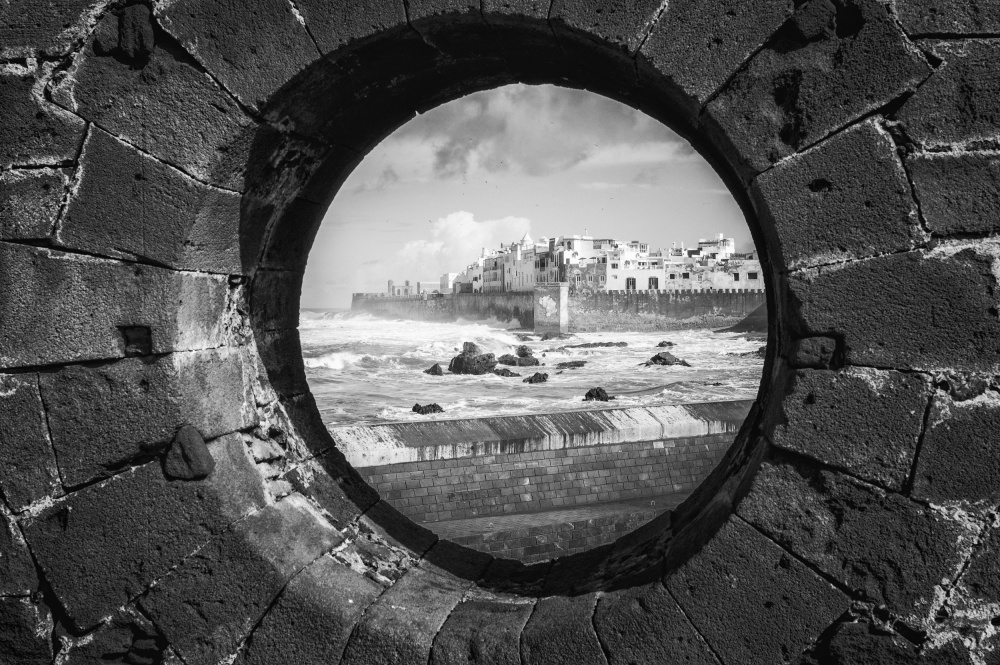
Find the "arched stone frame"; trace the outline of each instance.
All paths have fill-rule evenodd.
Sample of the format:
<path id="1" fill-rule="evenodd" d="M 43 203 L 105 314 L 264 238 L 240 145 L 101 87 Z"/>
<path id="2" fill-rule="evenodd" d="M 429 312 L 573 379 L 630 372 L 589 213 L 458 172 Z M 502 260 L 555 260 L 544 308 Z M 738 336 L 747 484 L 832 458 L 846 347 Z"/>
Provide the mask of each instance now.
<path id="1" fill-rule="evenodd" d="M 367 2 L 334 6 L 307 0 L 210 3 L 180 0 L 156 5 L 153 18 L 143 5 L 21 9 L 29 20 L 4 25 L 4 107 L 13 110 L 4 138 L 0 232 L 0 441 L 11 464 L 1 473 L 7 577 L 0 599 L 18 656 L 46 660 L 57 643 L 70 660 L 180 657 L 186 663 L 218 662 L 237 652 L 242 662 L 450 662 L 475 652 L 482 662 L 671 662 L 778 662 L 809 650 L 840 662 L 913 658 L 919 645 L 929 658 L 986 658 L 992 649 L 996 556 L 990 529 L 998 497 L 994 208 L 981 194 L 995 193 L 996 99 L 989 91 L 998 19 L 927 0 L 786 3 L 782 2 Z M 769 287 L 771 336 L 760 400 L 724 463 L 679 510 L 610 546 L 543 566 L 525 567 L 464 552 L 406 520 L 371 492 L 339 456 L 310 401 L 295 332 L 298 289 L 312 235 L 340 182 L 368 149 L 415 113 L 466 93 L 515 81 L 580 86 L 636 106 L 682 133 L 716 167 L 750 218 Z M 216 469 L 204 480 L 165 480 L 159 460 L 175 429 L 189 422 L 207 438 Z M 58 625 L 36 637 L 50 614 Z"/>

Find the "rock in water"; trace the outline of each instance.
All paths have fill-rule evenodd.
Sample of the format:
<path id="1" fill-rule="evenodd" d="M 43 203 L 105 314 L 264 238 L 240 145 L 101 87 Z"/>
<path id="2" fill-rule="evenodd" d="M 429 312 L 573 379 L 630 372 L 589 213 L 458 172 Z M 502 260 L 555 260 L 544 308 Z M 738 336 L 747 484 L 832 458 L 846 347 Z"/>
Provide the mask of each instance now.
<path id="1" fill-rule="evenodd" d="M 548 377 L 548 373 L 541 373 L 537 372 L 529 378 L 523 379 L 523 382 L 531 384 L 542 383 L 547 381 Z"/>
<path id="2" fill-rule="evenodd" d="M 493 353 L 481 354 L 478 346 L 470 342 L 463 343 L 463 351 L 457 356 L 452 359 L 449 365 L 449 371 L 453 373 L 478 375 L 491 372 L 498 363 Z"/>
<path id="3" fill-rule="evenodd" d="M 553 332 L 547 332 L 542 335 L 541 340 L 546 341 L 553 339 L 567 339 L 571 337 L 571 335 L 561 333 Z"/>
<path id="4" fill-rule="evenodd" d="M 464 342 L 461 354 L 476 355 L 481 355 L 482 351 L 475 343 L 469 342 Z"/>
<path id="5" fill-rule="evenodd" d="M 435 363 L 433 366 L 423 371 L 425 373 L 430 375 L 439 376 L 443 375 L 443 370 L 439 364 Z"/>
<path id="6" fill-rule="evenodd" d="M 584 401 L 597 401 L 606 402 L 615 398 L 609 397 L 606 391 L 601 387 L 589 389 L 584 398 Z"/>
<path id="7" fill-rule="evenodd" d="M 506 368 L 501 369 L 494 369 L 493 372 L 495 374 L 502 377 L 519 377 L 522 375 L 515 373 L 510 370 Z"/>
<path id="8" fill-rule="evenodd" d="M 690 364 L 668 352 L 660 352 L 652 357 L 645 364 L 646 366 L 655 365 L 676 365 L 690 367 Z"/>
<path id="9" fill-rule="evenodd" d="M 667 341 L 661 341 L 661 342 L 657 344 L 657 347 L 663 348 L 664 347 L 671 347 L 675 345 L 673 342 Z"/>
<path id="10" fill-rule="evenodd" d="M 200 432 L 190 424 L 181 427 L 176 434 L 164 460 L 164 473 L 170 478 L 186 480 L 197 480 L 207 477 L 215 469 L 215 462 Z"/>
<path id="11" fill-rule="evenodd" d="M 592 342 L 590 343 L 584 343 L 573 345 L 569 345 L 559 348 L 561 349 L 582 348 L 603 348 L 626 347 L 628 346 L 627 342 Z"/>
<path id="12" fill-rule="evenodd" d="M 576 369 L 581 368 L 586 365 L 586 361 L 578 360 L 568 361 L 558 363 L 556 366 L 557 369 Z"/>
<path id="13" fill-rule="evenodd" d="M 532 356 L 514 356 L 510 354 L 503 354 L 498 360 L 499 364 L 522 367 L 525 366 L 536 366 L 540 364 L 538 360 Z"/>
<path id="14" fill-rule="evenodd" d="M 534 354 L 531 348 L 525 345 L 519 345 L 516 350 L 516 356 L 523 358 L 530 357 Z"/>
<path id="15" fill-rule="evenodd" d="M 412 411 L 421 415 L 426 415 L 436 413 L 443 413 L 444 411 L 442 407 L 437 403 L 433 403 L 421 406 L 418 402 L 413 406 Z"/>

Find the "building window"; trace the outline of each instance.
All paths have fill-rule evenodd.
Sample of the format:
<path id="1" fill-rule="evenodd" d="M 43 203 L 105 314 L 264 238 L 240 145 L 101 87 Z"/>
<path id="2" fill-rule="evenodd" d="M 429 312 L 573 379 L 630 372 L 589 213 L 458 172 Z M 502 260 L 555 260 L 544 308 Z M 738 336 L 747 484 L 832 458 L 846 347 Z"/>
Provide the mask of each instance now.
<path id="1" fill-rule="evenodd" d="M 690 278 L 690 274 L 689 272 L 685 272 L 681 274 L 682 279 L 688 279 Z"/>
<path id="2" fill-rule="evenodd" d="M 606 279 L 605 275 L 600 275 L 599 278 L 599 282 L 602 284 L 604 284 L 606 280 Z"/>
<path id="3" fill-rule="evenodd" d="M 592 274 L 588 274 L 587 279 L 588 283 L 592 283 L 593 281 L 593 276 Z"/>
<path id="4" fill-rule="evenodd" d="M 757 280 L 758 278 L 758 273 L 754 272 L 750 272 L 752 273 L 748 273 L 747 278 L 749 280 Z"/>
<path id="5" fill-rule="evenodd" d="M 636 290 L 636 278 L 628 277 L 630 278 L 626 278 L 626 290 Z"/>
<path id="6" fill-rule="evenodd" d="M 739 281 L 739 273 L 733 273 L 733 281 Z"/>
<path id="7" fill-rule="evenodd" d="M 656 290 L 659 288 L 658 281 L 658 277 L 650 277 L 648 281 L 648 290 Z"/>
<path id="8" fill-rule="evenodd" d="M 672 280 L 676 279 L 676 273 L 670 273 L 669 275 L 669 279 Z"/>
<path id="9" fill-rule="evenodd" d="M 611 265 L 612 269 L 617 269 L 619 268 L 619 264 L 617 263 L 612 263 Z"/>

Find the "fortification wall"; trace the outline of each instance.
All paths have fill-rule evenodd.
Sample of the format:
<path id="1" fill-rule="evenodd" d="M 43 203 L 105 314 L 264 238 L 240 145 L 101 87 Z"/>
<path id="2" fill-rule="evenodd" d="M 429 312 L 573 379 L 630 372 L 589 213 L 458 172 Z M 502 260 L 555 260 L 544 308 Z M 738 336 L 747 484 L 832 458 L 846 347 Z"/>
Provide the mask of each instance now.
<path id="1" fill-rule="evenodd" d="M 384 296 L 373 294 L 353 294 L 351 310 L 368 312 L 389 318 L 402 318 L 426 321 L 453 321 L 459 319 L 476 320 L 493 318 L 505 322 L 516 320 L 522 327 L 529 328 L 534 325 L 532 293 L 451 294 L 418 296 Z"/>

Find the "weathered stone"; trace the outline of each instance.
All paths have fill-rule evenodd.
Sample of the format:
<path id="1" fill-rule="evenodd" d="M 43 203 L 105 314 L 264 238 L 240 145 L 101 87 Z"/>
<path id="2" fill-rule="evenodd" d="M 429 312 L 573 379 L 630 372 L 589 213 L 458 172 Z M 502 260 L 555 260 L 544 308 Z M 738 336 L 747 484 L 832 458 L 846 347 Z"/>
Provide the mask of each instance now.
<path id="1" fill-rule="evenodd" d="M 68 53 L 77 41 L 84 37 L 95 8 L 100 7 L 91 0 L 62 0 L 40 3 L 33 0 L 10 0 L 0 10 L 0 57 L 7 59 L 34 56 L 38 54 L 57 55 Z"/>
<path id="2" fill-rule="evenodd" d="M 1000 6 L 987 0 L 896 0 L 895 7 L 904 28 L 911 37 L 927 34 L 979 34 L 1000 33 Z"/>
<path id="3" fill-rule="evenodd" d="M 426 415 L 439 413 L 443 413 L 444 409 L 438 404 L 434 403 L 423 405 L 417 403 L 412 407 L 411 411 L 420 415 Z"/>
<path id="4" fill-rule="evenodd" d="M 52 642 L 50 638 L 52 627 L 52 619 L 47 609 L 43 605 L 34 603 L 30 598 L 0 598 L 0 654 L 6 662 L 19 665 L 49 665 L 53 662 Z"/>
<path id="5" fill-rule="evenodd" d="M 909 474 L 931 391 L 927 381 L 918 375 L 864 368 L 848 368 L 842 371 L 800 370 L 794 373 L 789 394 L 781 401 L 781 414 L 785 423 L 774 428 L 770 436 L 773 443 L 779 447 L 801 453 L 890 489 L 901 490 Z"/>
<path id="6" fill-rule="evenodd" d="M 96 367 L 72 366 L 40 376 L 42 397 L 48 411 L 49 425 L 64 481 L 68 486 L 76 486 L 100 477 L 105 477 L 130 464 L 149 459 L 164 449 L 182 425 L 189 423 L 209 439 L 253 425 L 243 411 L 244 390 L 242 368 L 238 354 L 228 348 L 209 351 L 178 354 L 157 358 L 129 359 Z"/>
<path id="7" fill-rule="evenodd" d="M 547 381 L 548 377 L 548 373 L 544 373 L 536 372 L 531 376 L 522 380 L 524 383 L 533 384 L 543 383 Z"/>
<path id="8" fill-rule="evenodd" d="M 76 629 L 87 629 L 136 596 L 230 524 L 266 504 L 261 479 L 239 435 L 229 435 L 209 445 L 218 467 L 208 479 L 196 483 L 166 481 L 157 462 L 133 468 L 105 482 L 80 490 L 40 514 L 25 527 L 25 536 L 38 562 Z"/>
<path id="9" fill-rule="evenodd" d="M 421 568 L 413 568 L 374 602 L 362 617 L 348 643 L 341 662 L 345 665 L 388 665 L 392 663 L 427 663 L 434 639 L 451 612 L 460 601 L 469 583 L 461 584 L 453 578 L 439 575 Z M 411 610 L 417 607 L 421 608 L 419 613 Z"/>
<path id="10" fill-rule="evenodd" d="M 39 580 L 30 554 L 17 526 L 12 518 L 0 503 L 0 597 L 7 596 L 27 596 L 37 591 L 39 586 Z"/>
<path id="11" fill-rule="evenodd" d="M 168 38 L 157 43 L 147 62 L 136 68 L 115 57 L 97 55 L 92 48 L 85 49 L 74 68 L 58 82 L 53 91 L 54 97 L 66 106 L 131 144 L 204 181 L 241 191 L 248 157 L 263 135 L 232 98 L 209 78 L 194 60 Z M 118 20 L 109 14 L 102 21 L 106 22 Z"/>
<path id="12" fill-rule="evenodd" d="M 810 641 L 848 608 L 850 599 L 810 571 L 787 553 L 736 517 L 731 517 L 708 544 L 695 554 L 679 569 L 667 578 L 666 586 L 700 633 L 725 663 L 780 662 L 800 653 Z"/>
<path id="13" fill-rule="evenodd" d="M 44 239 L 50 236 L 58 214 L 67 183 L 66 173 L 57 169 L 32 169 L 0 172 L 0 239 Z"/>
<path id="14" fill-rule="evenodd" d="M 690 367 L 690 364 L 668 352 L 664 351 L 658 353 L 650 358 L 645 364 L 647 366 L 655 365 L 674 366 L 681 366 Z"/>
<path id="15" fill-rule="evenodd" d="M 134 60 L 142 60 L 146 58 L 153 52 L 155 39 L 151 11 L 148 5 L 136 3 L 126 6 L 122 11 L 119 21 L 119 47 L 126 58 Z"/>
<path id="16" fill-rule="evenodd" d="M 911 249 L 923 241 L 923 237 L 910 187 L 891 138 L 873 119 L 838 134 L 803 154 L 791 158 L 756 178 L 753 185 L 753 193 L 762 203 L 762 215 L 772 223 L 766 225 L 774 240 L 773 246 L 781 248 L 783 266 L 792 269 Z"/>
<path id="17" fill-rule="evenodd" d="M 461 353 L 450 361 L 448 371 L 460 374 L 485 374 L 491 372 L 495 367 L 498 361 L 493 353 L 480 353 L 480 349 L 473 343 L 465 342 Z"/>
<path id="18" fill-rule="evenodd" d="M 211 474 L 215 467 L 215 462 L 205 443 L 204 439 L 197 429 L 190 425 L 184 425 L 177 432 L 164 458 L 164 473 L 169 479 L 190 480 L 202 480 Z"/>
<path id="19" fill-rule="evenodd" d="M 955 155 L 949 154 L 922 153 L 911 157 L 907 162 L 924 218 L 929 229 L 936 235 L 946 236 L 955 234 L 992 233 L 1000 230 L 1000 158 L 994 153 L 967 153 Z"/>
<path id="20" fill-rule="evenodd" d="M 630 53 L 635 53 L 642 44 L 647 33 L 658 17 L 662 4 L 656 0 L 642 0 L 638 2 L 622 3 L 607 2 L 591 3 L 580 0 L 554 0 L 549 11 L 549 19 L 563 24 L 568 28 L 588 33 L 594 37 L 615 44 Z"/>
<path id="21" fill-rule="evenodd" d="M 411 551 L 418 557 L 424 555 L 434 544 L 439 539 L 433 532 L 421 525 L 416 524 L 387 502 L 382 499 L 367 511 L 360 521 L 362 527 L 370 529 L 395 547 Z"/>
<path id="22" fill-rule="evenodd" d="M 907 369 L 993 372 L 1000 362 L 1000 322 L 996 314 L 995 278 L 993 270 L 994 252 L 1000 253 L 1000 246 L 991 240 L 978 243 L 943 243 L 930 252 L 911 252 L 794 273 L 788 279 L 789 298 L 793 306 L 793 323 L 797 336 L 830 335 L 843 338 L 846 363 Z"/>
<path id="23" fill-rule="evenodd" d="M 707 128 L 720 142 L 731 146 L 732 154 L 727 157 L 746 179 L 796 151 L 814 143 L 855 119 L 880 107 L 912 89 L 930 73 L 930 68 L 919 51 L 910 45 L 886 7 L 875 0 L 837 0 L 836 30 L 833 36 L 818 35 L 811 41 L 803 37 L 793 18 L 723 89 L 707 107 Z M 811 12 L 811 2 L 798 7 L 797 12 Z"/>
<path id="24" fill-rule="evenodd" d="M 928 47 L 944 61 L 936 70 L 934 74 L 902 107 L 896 115 L 905 130 L 906 136 L 926 148 L 941 148 L 956 145 L 972 148 L 979 146 L 994 150 L 1000 143 L 1000 132 L 995 122 L 1000 109 L 1000 95 L 996 94 L 997 89 L 995 64 L 1000 56 L 1000 44 L 995 40 L 963 40 L 954 42 L 942 41 L 921 42 L 922 46 Z"/>
<path id="25" fill-rule="evenodd" d="M 442 376 L 444 373 L 439 363 L 436 363 L 424 371 L 424 373 L 434 376 Z"/>
<path id="26" fill-rule="evenodd" d="M 260 270 L 254 276 L 250 292 L 251 314 L 257 331 L 295 329 L 298 325 L 298 297 L 301 292 L 303 273 L 282 271 Z"/>
<path id="27" fill-rule="evenodd" d="M 184 273 L 59 252 L 46 249 L 0 243 L 0 263 L 5 269 L 0 275 L 0 367 L 13 367 L 121 357 L 125 354 L 125 340 L 120 331 L 122 327 L 144 325 L 152 330 L 152 352 L 157 353 L 220 347 L 225 343 L 225 309 L 229 286 L 222 276 Z M 47 307 L 40 312 L 37 303 L 45 301 Z"/>
<path id="28" fill-rule="evenodd" d="M 1000 534 L 995 527 L 990 529 L 971 557 L 969 564 L 960 582 L 960 590 L 954 603 L 964 609 L 975 611 L 982 611 L 983 605 L 994 606 L 1000 601 Z"/>
<path id="29" fill-rule="evenodd" d="M 35 70 L 15 65 L 0 66 L 0 108 L 4 109 L 5 122 L 0 127 L 0 171 L 21 165 L 61 165 L 75 160 L 85 131 L 84 121 L 45 100 L 41 89 L 43 85 L 39 78 L 41 73 Z"/>
<path id="30" fill-rule="evenodd" d="M 810 337 L 792 341 L 789 357 L 790 364 L 794 367 L 801 368 L 830 369 L 835 360 L 836 352 L 836 340 L 828 337 Z"/>
<path id="31" fill-rule="evenodd" d="M 120 19 L 117 13 L 113 11 L 106 14 L 105 19 L 98 22 L 93 34 L 93 49 L 96 54 L 102 56 L 115 54 L 119 52 L 120 32 Z"/>
<path id="32" fill-rule="evenodd" d="M 584 397 L 584 401 L 597 401 L 606 402 L 614 398 L 608 396 L 607 392 L 601 387 L 596 387 L 588 390 Z"/>
<path id="33" fill-rule="evenodd" d="M 529 602 L 504 602 L 497 600 L 474 600 L 461 601 L 448 617 L 434 641 L 431 661 L 432 665 L 467 665 L 472 664 L 521 665 L 519 642 L 522 631 L 532 612 L 533 604 Z"/>
<path id="34" fill-rule="evenodd" d="M 365 610 L 383 592 L 381 587 L 327 556 L 323 556 L 295 576 L 253 633 L 245 649 L 243 661 L 246 665 L 270 665 L 280 662 L 292 662 L 298 665 L 326 665 L 339 662 L 351 632 Z"/>
<path id="35" fill-rule="evenodd" d="M 535 610 L 522 631 L 522 646 L 523 662 L 527 665 L 604 665 L 606 661 L 592 621 L 597 598 L 595 594 L 588 594 L 573 597 L 555 596 L 541 599 L 536 604 Z"/>
<path id="36" fill-rule="evenodd" d="M 336 528 L 343 529 L 366 510 L 369 506 L 359 506 L 353 502 L 344 490 L 317 461 L 311 461 L 301 465 L 287 474 L 284 478 L 300 493 L 312 499 L 325 511 L 327 518 Z M 378 500 L 377 493 L 373 498 L 373 503 Z"/>
<path id="37" fill-rule="evenodd" d="M 115 614 L 97 629 L 87 635 L 87 639 L 64 644 L 59 655 L 75 665 L 106 665 L 107 662 L 122 659 L 130 665 L 134 663 L 153 664 L 163 661 L 154 656 L 160 656 L 164 646 L 162 639 L 157 640 L 155 629 L 150 622 L 136 613 L 133 608 L 128 608 Z M 145 661 L 135 657 L 141 653 L 151 655 Z M 141 651 L 132 649 L 137 645 Z"/>
<path id="38" fill-rule="evenodd" d="M 651 584 L 605 594 L 600 597 L 594 617 L 594 627 L 609 656 L 609 665 L 627 665 L 638 662 L 673 663 L 719 663 L 706 644 L 659 581 Z"/>
<path id="39" fill-rule="evenodd" d="M 262 331 L 255 333 L 256 348 L 262 362 L 268 383 L 278 395 L 288 397 L 306 393 L 309 389 L 306 378 L 299 333 L 297 329 L 282 329 L 280 330 Z"/>
<path id="40" fill-rule="evenodd" d="M 60 477 L 49 436 L 45 411 L 40 398 L 36 374 L 23 375 L 0 375 L 0 459 L 4 460 L 0 467 L 0 492 L 12 510 L 20 511 L 32 503 L 61 493 Z"/>
<path id="41" fill-rule="evenodd" d="M 282 589 L 297 573 L 341 542 L 343 538 L 301 496 L 293 494 L 237 523 L 233 527 L 185 560 L 181 566 L 146 592 L 139 602 L 144 612 L 151 618 L 184 661 L 188 663 L 213 663 L 234 652 L 253 627 L 262 618 Z"/>
<path id="42" fill-rule="evenodd" d="M 453 575 L 459 578 L 473 582 L 480 580 L 487 568 L 495 558 L 489 554 L 470 549 L 447 540 L 439 539 L 426 553 L 421 560 L 420 565 L 434 572 L 445 575 Z"/>
<path id="43" fill-rule="evenodd" d="M 967 501 L 992 506 L 1000 500 L 1000 459 L 997 455 L 995 433 L 1000 431 L 1000 398 L 995 391 L 987 391 L 980 396 L 964 401 L 956 401 L 946 395 L 939 393 L 932 406 L 914 477 L 913 497 L 932 502 Z"/>
<path id="44" fill-rule="evenodd" d="M 936 586 L 957 571 L 962 557 L 957 540 L 969 535 L 960 524 L 948 521 L 936 512 L 893 493 L 885 492 L 838 473 L 787 463 L 765 463 L 756 477 L 751 491 L 738 507 L 738 514 L 754 524 L 777 542 L 874 602 L 885 605 L 898 616 L 916 618 L 925 616 L 934 601 Z"/>
<path id="45" fill-rule="evenodd" d="M 251 3 L 236 1 L 214 3 L 207 5 L 191 0 L 182 0 L 166 6 L 157 6 L 157 16 L 162 26 L 192 53 L 210 71 L 247 106 L 258 108 L 281 86 L 320 55 L 292 4 L 276 0 L 255 0 Z"/>
<path id="46" fill-rule="evenodd" d="M 327 207 L 304 199 L 295 199 L 284 210 L 275 227 L 280 230 L 272 234 L 261 259 L 261 267 L 291 271 L 304 271 L 311 246 L 327 211 Z"/>
<path id="47" fill-rule="evenodd" d="M 779 27 L 791 13 L 791 6 L 779 0 L 723 0 L 705 4 L 696 0 L 670 1 L 653 27 L 639 52 L 640 76 L 644 88 L 671 100 L 691 117 L 695 117 L 702 106 Z M 664 95 L 664 85 L 658 80 L 662 75 L 679 88 Z"/>
<path id="48" fill-rule="evenodd" d="M 321 0 L 297 0 L 296 4 L 319 48 L 325 54 L 336 49 L 348 49 L 379 33 L 397 32 L 409 30 L 405 7 L 395 0 L 346 0 L 336 3 L 332 3 Z"/>
<path id="49" fill-rule="evenodd" d="M 908 665 L 919 660 L 916 647 L 898 636 L 876 633 L 869 625 L 858 623 L 846 623 L 837 627 L 828 644 L 821 648 L 821 661 L 833 665 Z"/>
<path id="50" fill-rule="evenodd" d="M 82 174 L 76 192 L 58 229 L 57 242 L 66 247 L 82 249 L 105 256 L 148 259 L 174 268 L 231 274 L 241 272 L 239 249 L 240 197 L 235 193 L 203 185 L 164 163 L 142 154 L 99 129 L 93 129 L 89 135 L 82 154 Z"/>

